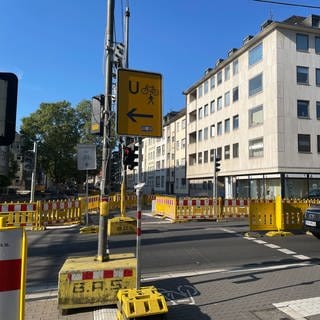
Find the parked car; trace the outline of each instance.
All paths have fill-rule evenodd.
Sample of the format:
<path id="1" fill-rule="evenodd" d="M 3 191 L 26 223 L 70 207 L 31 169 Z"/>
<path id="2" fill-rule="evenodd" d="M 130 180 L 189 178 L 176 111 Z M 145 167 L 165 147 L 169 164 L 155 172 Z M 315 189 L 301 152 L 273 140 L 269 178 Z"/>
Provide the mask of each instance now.
<path id="1" fill-rule="evenodd" d="M 311 232 L 313 235 L 320 239 L 320 205 L 318 204 L 314 204 L 307 209 L 304 214 L 304 220 L 303 225 L 304 223 L 304 229 Z"/>

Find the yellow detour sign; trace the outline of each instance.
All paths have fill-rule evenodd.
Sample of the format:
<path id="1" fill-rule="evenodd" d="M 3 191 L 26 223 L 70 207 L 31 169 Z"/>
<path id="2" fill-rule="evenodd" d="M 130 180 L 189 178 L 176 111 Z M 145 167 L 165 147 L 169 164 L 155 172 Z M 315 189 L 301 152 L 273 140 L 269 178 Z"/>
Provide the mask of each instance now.
<path id="1" fill-rule="evenodd" d="M 117 120 L 117 133 L 120 135 L 137 136 L 162 137 L 162 74 L 124 69 L 118 69 L 118 92 L 117 97 L 118 101 Z"/>

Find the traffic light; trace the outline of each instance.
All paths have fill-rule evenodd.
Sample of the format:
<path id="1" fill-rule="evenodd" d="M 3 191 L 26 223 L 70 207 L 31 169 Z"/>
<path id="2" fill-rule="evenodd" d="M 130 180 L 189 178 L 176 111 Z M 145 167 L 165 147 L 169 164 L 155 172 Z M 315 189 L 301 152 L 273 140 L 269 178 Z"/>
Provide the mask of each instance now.
<path id="1" fill-rule="evenodd" d="M 138 151 L 138 146 L 137 146 L 133 143 L 132 143 L 125 147 L 124 146 L 123 153 L 124 151 L 123 164 L 126 166 L 128 166 L 128 169 L 133 170 L 135 166 L 139 165 L 138 164 L 135 160 L 139 157 L 136 151 Z"/>
<path id="2" fill-rule="evenodd" d="M 15 74 L 11 73 L 0 72 L 0 146 L 6 145 L 5 146 L 11 145 L 15 138 L 16 115 L 17 103 L 18 78 Z"/>
<path id="3" fill-rule="evenodd" d="M 215 160 L 215 171 L 216 173 L 220 171 L 221 169 L 220 170 L 221 162 L 220 164 L 221 158 L 220 157 L 216 157 Z"/>

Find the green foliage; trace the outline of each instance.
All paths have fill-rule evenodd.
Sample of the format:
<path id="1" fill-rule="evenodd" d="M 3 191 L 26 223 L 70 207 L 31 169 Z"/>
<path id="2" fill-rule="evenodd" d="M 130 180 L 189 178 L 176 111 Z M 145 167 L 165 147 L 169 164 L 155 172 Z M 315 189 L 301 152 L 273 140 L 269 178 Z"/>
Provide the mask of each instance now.
<path id="1" fill-rule="evenodd" d="M 23 134 L 26 141 L 26 149 L 32 149 L 33 142 L 37 140 L 38 148 L 38 164 L 44 172 L 56 184 L 77 180 L 82 180 L 83 172 L 77 171 L 77 151 L 76 147 L 78 143 L 88 142 L 92 143 L 94 139 L 90 141 L 88 128 L 91 124 L 87 122 L 91 114 L 91 105 L 89 101 L 83 101 L 74 109 L 68 101 L 62 101 L 54 103 L 42 103 L 37 111 L 33 113 L 28 117 L 22 119 L 21 134 Z"/>

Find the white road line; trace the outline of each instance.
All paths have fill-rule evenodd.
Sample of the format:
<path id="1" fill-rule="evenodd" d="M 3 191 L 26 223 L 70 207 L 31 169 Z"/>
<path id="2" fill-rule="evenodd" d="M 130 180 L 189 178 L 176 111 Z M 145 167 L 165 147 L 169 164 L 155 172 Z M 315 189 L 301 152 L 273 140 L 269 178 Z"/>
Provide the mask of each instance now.
<path id="1" fill-rule="evenodd" d="M 315 297 L 313 298 L 295 300 L 278 303 L 274 303 L 273 305 L 283 312 L 287 314 L 295 320 L 306 320 L 306 317 L 308 317 L 320 314 L 320 297 Z"/>
<path id="2" fill-rule="evenodd" d="M 311 258 L 307 256 L 303 255 L 294 255 L 295 258 L 302 260 L 310 260 Z"/>
<path id="3" fill-rule="evenodd" d="M 268 242 L 261 240 L 254 240 L 255 243 L 261 244 L 265 244 Z"/>
<path id="4" fill-rule="evenodd" d="M 270 248 L 276 249 L 280 248 L 280 246 L 273 244 L 266 243 L 265 246 L 269 247 Z"/>
<path id="5" fill-rule="evenodd" d="M 283 249 L 279 248 L 281 249 L 276 249 L 281 252 L 289 255 L 293 255 L 297 253 L 293 251 L 288 249 Z"/>

